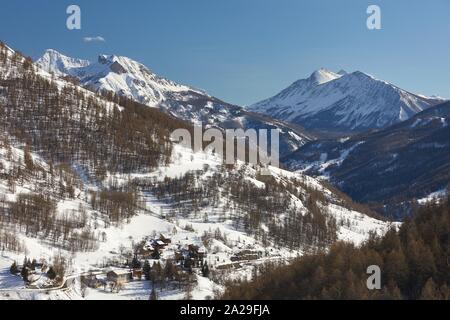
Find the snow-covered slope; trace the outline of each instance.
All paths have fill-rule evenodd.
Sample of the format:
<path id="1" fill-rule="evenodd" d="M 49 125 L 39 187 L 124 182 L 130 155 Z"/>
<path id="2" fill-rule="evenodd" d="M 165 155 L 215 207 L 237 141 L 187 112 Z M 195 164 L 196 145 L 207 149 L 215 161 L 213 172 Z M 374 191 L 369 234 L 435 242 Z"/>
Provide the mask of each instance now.
<path id="1" fill-rule="evenodd" d="M 369 75 L 359 71 L 348 73 L 341 71 L 337 73 L 324 69 L 320 69 L 312 74 L 309 78 L 299 80 L 273 97 L 262 101 L 248 107 L 249 110 L 269 115 L 275 118 L 301 125 L 309 129 L 317 129 L 327 131 L 357 131 L 383 127 L 406 120 L 419 112 L 444 101 L 440 98 L 434 98 L 413 94 L 384 81 L 376 79 Z"/>
<path id="2" fill-rule="evenodd" d="M 54 244 L 43 236 L 39 238 L 28 236 L 17 227 L 16 237 L 26 251 L 5 250 L 0 257 L 0 299 L 147 299 L 151 290 L 151 283 L 146 281 L 137 281 L 129 283 L 118 293 L 112 293 L 101 288 L 96 289 L 90 288 L 83 296 L 80 292 L 79 275 L 90 273 L 104 274 L 128 254 L 127 250 L 144 239 L 163 233 L 172 238 L 172 244 L 164 249 L 161 259 L 149 261 L 164 264 L 173 257 L 178 248 L 193 244 L 201 247 L 205 245 L 204 235 L 209 233 L 220 234 L 221 238 L 212 238 L 210 244 L 206 245 L 208 266 L 213 270 L 228 270 L 224 275 L 226 279 L 250 277 L 256 267 L 270 261 L 287 262 L 301 255 L 305 252 L 303 247 L 293 249 L 275 244 L 270 238 L 263 241 L 261 237 L 246 232 L 234 219 L 243 213 L 229 205 L 233 202 L 221 189 L 218 207 L 208 205 L 201 207 L 199 212 L 193 211 L 186 215 L 173 215 L 173 211 L 179 204 L 160 200 L 154 194 L 142 191 L 140 195 L 141 208 L 136 215 L 118 226 L 107 223 L 101 213 L 91 207 L 90 192 L 104 187 L 80 180 L 76 189 L 77 199 L 58 199 L 57 216 L 77 215 L 82 208 L 87 217 L 87 228 L 95 226 L 95 238 L 104 240 L 97 241 L 91 250 L 83 251 L 71 251 L 65 248 L 56 248 Z M 294 180 L 322 193 L 329 202 L 319 205 L 327 214 L 336 219 L 338 227 L 337 236 L 339 240 L 360 244 L 373 232 L 382 235 L 391 227 L 399 226 L 372 218 L 353 210 L 346 208 L 339 204 L 340 199 L 315 179 L 298 173 L 294 173 L 271 167 L 272 177 L 281 183 L 289 183 Z M 175 146 L 171 163 L 152 172 L 141 172 L 129 175 L 115 175 L 106 178 L 102 185 L 113 179 L 118 186 L 134 181 L 142 181 L 149 179 L 160 181 L 189 174 L 196 174 L 206 185 L 209 179 L 220 172 L 222 167 L 220 159 L 210 154 L 193 152 L 180 146 Z M 8 270 L 13 261 L 21 262 L 26 256 L 52 263 L 58 254 L 71 259 L 66 274 L 67 288 L 59 288 L 47 290 L 39 289 L 44 283 L 35 282 L 32 287 L 26 287 L 20 277 L 11 275 Z M 9 201 L 14 201 L 18 194 L 38 192 L 36 186 L 51 194 L 53 190 L 45 188 L 45 183 L 29 176 L 11 190 L 6 181 L 0 179 L 0 189 Z M 193 292 L 194 299 L 203 299 L 213 296 L 215 290 L 222 290 L 221 284 L 204 277 L 195 271 L 196 285 Z M 9 168 L 17 166 L 24 154 L 20 147 L 12 147 L 11 151 L 0 147 L 0 161 L 6 173 Z M 259 188 L 264 189 L 265 183 L 259 180 L 256 170 L 241 163 L 233 171 L 244 171 L 248 182 Z M 237 263 L 232 258 L 236 253 L 247 250 L 264 253 L 259 259 Z M 182 290 L 171 289 L 170 286 L 159 293 L 161 299 L 183 299 L 185 295 Z M 290 206 L 305 215 L 308 211 L 305 202 L 293 195 Z M 32 154 L 35 164 L 39 166 L 50 176 L 49 166 L 39 156 Z M 7 230 L 14 233 L 14 226 L 9 225 Z M 44 273 L 40 278 L 46 278 Z M 283 215 L 280 220 L 287 218 Z"/>

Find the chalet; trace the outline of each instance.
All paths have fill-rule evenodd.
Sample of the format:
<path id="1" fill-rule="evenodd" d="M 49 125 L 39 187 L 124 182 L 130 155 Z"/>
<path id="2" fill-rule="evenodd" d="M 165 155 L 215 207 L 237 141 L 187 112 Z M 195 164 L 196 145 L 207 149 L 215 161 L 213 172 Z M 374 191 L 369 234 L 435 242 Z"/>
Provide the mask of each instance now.
<path id="1" fill-rule="evenodd" d="M 146 259 L 147 259 L 151 258 L 155 251 L 155 249 L 150 243 L 146 243 L 141 247 L 137 249 L 137 254 L 141 256 L 141 258 Z"/>
<path id="2" fill-rule="evenodd" d="M 233 262 L 231 263 L 227 263 L 218 265 L 217 264 L 215 268 L 218 270 L 229 270 L 234 268 L 237 269 L 241 267 L 242 267 L 241 263 L 237 262 Z"/>
<path id="3" fill-rule="evenodd" d="M 241 250 L 233 255 L 231 258 L 230 256 L 230 260 L 234 262 L 236 261 L 251 260 L 255 260 L 259 259 L 262 255 L 262 252 L 259 252 L 255 250 L 245 249 L 243 250 Z"/>
<path id="4" fill-rule="evenodd" d="M 166 247 L 167 245 L 166 243 L 161 240 L 153 240 L 151 244 L 154 249 L 156 250 L 160 250 Z"/>
<path id="5" fill-rule="evenodd" d="M 119 270 L 113 270 L 108 272 L 107 275 L 107 281 L 113 282 L 117 284 L 121 284 L 129 282 L 132 276 L 132 273 L 128 270 L 123 269 Z"/>
<path id="6" fill-rule="evenodd" d="M 87 287 L 94 288 L 98 288 L 102 286 L 104 286 L 104 280 L 97 278 L 97 275 L 94 275 L 93 274 L 89 275 L 81 276 L 81 282 L 87 286 Z"/>
<path id="7" fill-rule="evenodd" d="M 171 238 L 169 237 L 165 234 L 160 234 L 160 239 L 158 239 L 166 244 L 166 245 L 171 244 Z"/>
<path id="8" fill-rule="evenodd" d="M 194 267 L 201 267 L 206 256 L 207 251 L 205 247 L 201 247 L 192 244 L 183 247 L 179 246 L 178 250 L 175 253 L 175 261 L 180 264 L 186 269 L 190 269 Z"/>

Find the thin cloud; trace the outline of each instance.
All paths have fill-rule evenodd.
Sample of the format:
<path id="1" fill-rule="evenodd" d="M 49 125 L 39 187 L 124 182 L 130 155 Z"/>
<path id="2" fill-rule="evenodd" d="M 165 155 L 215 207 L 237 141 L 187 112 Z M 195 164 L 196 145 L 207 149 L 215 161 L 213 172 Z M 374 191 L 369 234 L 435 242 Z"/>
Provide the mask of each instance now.
<path id="1" fill-rule="evenodd" d="M 94 42 L 106 42 L 106 41 L 103 37 L 99 36 L 95 36 L 97 37 L 85 37 L 84 36 L 83 41 L 87 43 Z"/>

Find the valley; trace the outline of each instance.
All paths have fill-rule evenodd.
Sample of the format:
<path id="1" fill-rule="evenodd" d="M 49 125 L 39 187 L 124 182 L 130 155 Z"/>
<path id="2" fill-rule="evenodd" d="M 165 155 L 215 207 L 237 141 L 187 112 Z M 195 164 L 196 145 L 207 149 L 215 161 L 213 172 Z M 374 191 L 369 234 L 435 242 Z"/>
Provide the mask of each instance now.
<path id="1" fill-rule="evenodd" d="M 0 299 L 210 299 L 218 297 L 229 282 L 251 279 L 262 272 L 270 265 L 283 265 L 304 254 L 324 250 L 331 244 L 339 240 L 360 244 L 372 234 L 382 235 L 399 224 L 378 220 L 358 211 L 353 205 L 312 177 L 269 166 L 270 176 L 260 174 L 262 167 L 238 161 L 227 166 L 217 155 L 205 152 L 196 152 L 170 141 L 170 133 L 177 128 L 193 129 L 191 125 L 164 112 L 108 91 L 94 92 L 78 85 L 69 79 L 46 72 L 4 44 L 0 51 L 0 110 L 1 114 L 0 163 L 1 216 Z"/>

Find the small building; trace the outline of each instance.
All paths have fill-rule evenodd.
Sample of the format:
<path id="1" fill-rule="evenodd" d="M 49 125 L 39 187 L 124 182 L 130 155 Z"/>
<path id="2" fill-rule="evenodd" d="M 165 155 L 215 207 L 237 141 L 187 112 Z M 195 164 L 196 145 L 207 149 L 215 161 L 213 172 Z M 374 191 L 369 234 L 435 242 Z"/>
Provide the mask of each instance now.
<path id="1" fill-rule="evenodd" d="M 205 247 L 200 247 L 192 244 L 188 244 L 190 245 L 184 247 L 180 247 L 175 253 L 175 260 L 177 263 L 181 263 L 184 267 L 189 269 L 197 267 L 203 267 L 203 261 L 206 256 L 207 251 Z"/>
<path id="2" fill-rule="evenodd" d="M 100 279 L 96 276 L 98 275 L 91 274 L 89 275 L 81 276 L 81 282 L 87 286 L 87 287 L 94 288 L 98 288 L 102 286 L 104 286 L 104 279 Z"/>
<path id="3" fill-rule="evenodd" d="M 144 259 L 148 259 L 151 258 L 155 251 L 155 248 L 149 243 L 147 243 L 142 246 L 143 247 L 138 248 L 137 253 L 138 254 Z"/>
<path id="4" fill-rule="evenodd" d="M 255 250 L 245 249 L 243 250 L 241 250 L 234 254 L 230 259 L 231 261 L 236 262 L 234 261 L 252 260 L 256 260 L 260 258 L 261 258 L 262 254 L 263 253 Z"/>
<path id="5" fill-rule="evenodd" d="M 160 238 L 159 240 L 166 244 L 166 245 L 171 244 L 171 238 L 166 235 L 167 234 L 160 234 Z"/>
<path id="6" fill-rule="evenodd" d="M 162 248 L 166 246 L 167 246 L 167 244 L 161 240 L 156 240 L 153 242 L 153 246 L 157 248 Z"/>
<path id="7" fill-rule="evenodd" d="M 107 275 L 107 281 L 113 282 L 117 284 L 128 283 L 132 276 L 132 273 L 128 270 L 123 269 L 121 270 L 113 270 L 108 272 Z"/>

